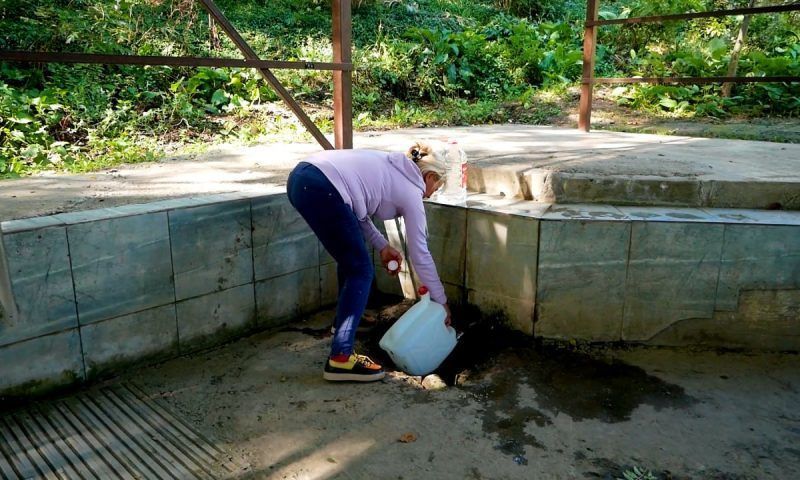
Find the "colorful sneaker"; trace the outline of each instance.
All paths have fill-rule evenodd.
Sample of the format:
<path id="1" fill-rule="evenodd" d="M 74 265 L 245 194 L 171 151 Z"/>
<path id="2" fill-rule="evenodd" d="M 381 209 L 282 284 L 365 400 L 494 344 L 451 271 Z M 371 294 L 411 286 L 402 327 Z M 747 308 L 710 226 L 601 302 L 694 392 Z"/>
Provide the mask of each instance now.
<path id="1" fill-rule="evenodd" d="M 368 357 L 364 355 L 351 354 L 347 362 L 338 362 L 328 359 L 324 368 L 323 379 L 330 381 L 345 381 L 370 382 L 380 380 L 386 376 L 383 368 Z"/>

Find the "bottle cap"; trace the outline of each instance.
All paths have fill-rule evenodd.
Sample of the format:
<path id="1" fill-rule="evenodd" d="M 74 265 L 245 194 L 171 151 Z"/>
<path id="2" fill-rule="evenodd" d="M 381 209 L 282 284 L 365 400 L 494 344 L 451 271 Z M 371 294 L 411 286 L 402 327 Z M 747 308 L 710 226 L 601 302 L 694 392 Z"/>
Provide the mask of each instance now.
<path id="1" fill-rule="evenodd" d="M 427 287 L 423 285 L 424 286 L 419 287 L 418 292 L 420 296 L 427 294 L 429 291 Z"/>
<path id="2" fill-rule="evenodd" d="M 396 271 L 399 267 L 399 263 L 395 260 L 392 260 L 388 262 L 387 266 L 388 270 L 392 272 Z"/>

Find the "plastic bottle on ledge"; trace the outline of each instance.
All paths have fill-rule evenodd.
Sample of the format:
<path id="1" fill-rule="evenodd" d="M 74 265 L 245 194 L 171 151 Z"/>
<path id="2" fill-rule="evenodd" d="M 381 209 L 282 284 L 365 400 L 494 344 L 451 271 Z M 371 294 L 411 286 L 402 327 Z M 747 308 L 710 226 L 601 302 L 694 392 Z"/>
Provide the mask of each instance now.
<path id="1" fill-rule="evenodd" d="M 466 187 L 467 179 L 467 158 L 466 154 L 460 147 L 456 140 L 448 140 L 446 147 L 445 157 L 446 173 L 445 184 L 437 199 L 439 202 L 451 204 L 463 204 L 467 198 L 467 191 Z"/>

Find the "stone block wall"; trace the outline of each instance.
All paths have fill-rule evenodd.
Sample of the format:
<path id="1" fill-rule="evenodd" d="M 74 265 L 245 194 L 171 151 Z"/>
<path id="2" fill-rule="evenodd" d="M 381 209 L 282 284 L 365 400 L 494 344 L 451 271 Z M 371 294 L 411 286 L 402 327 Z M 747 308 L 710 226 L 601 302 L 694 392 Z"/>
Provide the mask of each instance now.
<path id="1" fill-rule="evenodd" d="M 135 362 L 160 360 L 226 342 L 253 331 L 277 328 L 292 320 L 337 301 L 336 265 L 281 191 L 258 197 L 233 194 L 175 200 L 3 222 L 0 246 L 0 396 L 28 395 L 118 372 Z M 428 244 L 451 303 L 477 307 L 483 314 L 505 319 L 511 327 L 539 338 L 596 342 L 630 342 L 657 345 L 696 345 L 772 350 L 800 350 L 800 212 L 591 205 L 554 205 L 474 195 L 466 207 L 427 202 Z M 376 268 L 376 289 L 413 298 L 420 283 L 407 261 L 398 278 Z M 404 252 L 403 219 L 377 223 L 394 246 Z"/>
<path id="2" fill-rule="evenodd" d="M 15 321 L 0 320 L 0 396 L 27 395 L 94 378 L 119 370 L 135 362 L 160 360 L 226 342 L 252 331 L 279 327 L 299 316 L 335 302 L 335 268 L 304 221 L 289 204 L 284 192 L 254 198 L 232 194 L 167 201 L 6 222 L 2 223 L 2 249 L 9 280 L 2 303 L 4 311 L 15 304 L 20 312 Z"/>
<path id="3" fill-rule="evenodd" d="M 539 338 L 596 342 L 627 342 L 669 346 L 701 345 L 719 347 L 790 351 L 800 350 L 800 212 L 652 207 L 616 207 L 608 205 L 553 205 L 475 195 L 466 208 L 427 203 L 430 248 L 451 298 L 464 299 L 486 315 L 504 317 L 511 327 Z M 377 284 L 384 291 L 399 293 L 396 281 L 388 277 Z"/>

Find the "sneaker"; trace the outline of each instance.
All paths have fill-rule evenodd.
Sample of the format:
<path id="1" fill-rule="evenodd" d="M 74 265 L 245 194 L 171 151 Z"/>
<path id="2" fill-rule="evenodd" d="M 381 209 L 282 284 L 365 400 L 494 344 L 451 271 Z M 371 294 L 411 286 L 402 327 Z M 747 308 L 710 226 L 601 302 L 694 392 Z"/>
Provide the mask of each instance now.
<path id="1" fill-rule="evenodd" d="M 326 360 L 323 376 L 324 379 L 330 381 L 345 381 L 370 382 L 380 380 L 386 376 L 383 368 L 368 357 L 364 355 L 352 354 L 347 362 L 336 362 L 330 359 Z"/>

